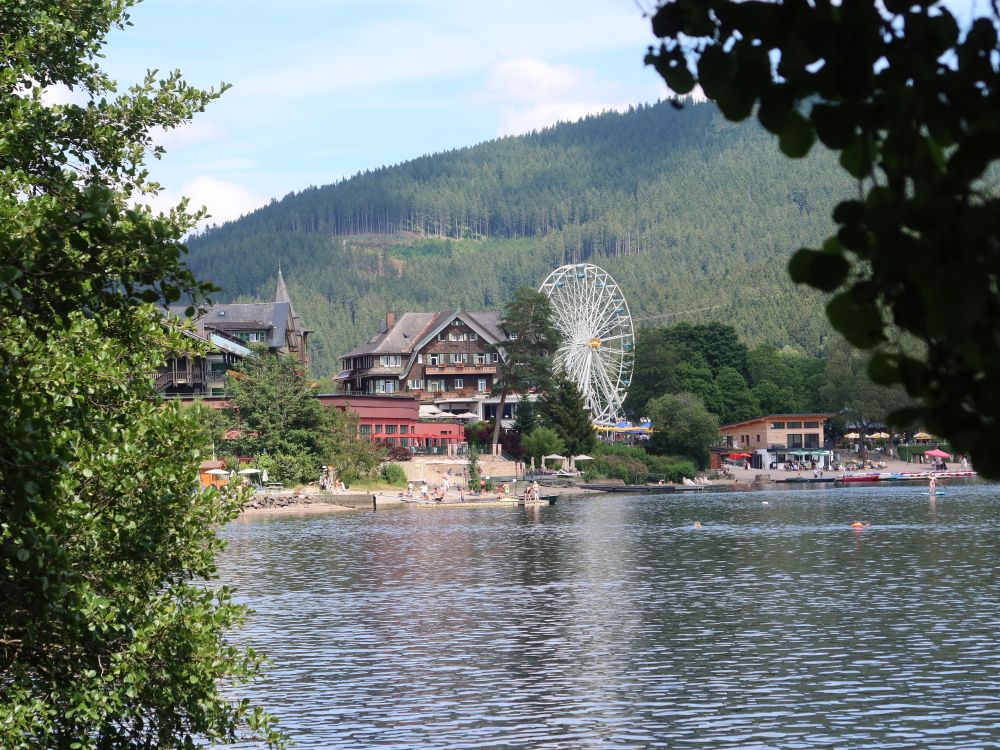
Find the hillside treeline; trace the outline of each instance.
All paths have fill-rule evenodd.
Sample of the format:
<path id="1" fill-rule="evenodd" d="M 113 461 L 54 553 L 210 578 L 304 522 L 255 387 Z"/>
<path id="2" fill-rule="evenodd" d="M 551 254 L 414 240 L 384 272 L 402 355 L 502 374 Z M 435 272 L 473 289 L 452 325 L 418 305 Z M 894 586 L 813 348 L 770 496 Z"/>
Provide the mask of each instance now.
<path id="1" fill-rule="evenodd" d="M 821 351 L 825 334 L 820 295 L 792 286 L 785 269 L 788 256 L 800 246 L 815 244 L 830 232 L 830 206 L 850 189 L 830 156 L 818 150 L 807 160 L 792 162 L 779 155 L 771 137 L 754 124 L 732 125 L 708 105 L 689 104 L 679 111 L 663 103 L 619 113 L 606 113 L 523 136 L 509 137 L 366 172 L 338 183 L 291 194 L 235 222 L 212 229 L 190 242 L 192 268 L 221 285 L 225 299 L 270 295 L 279 261 L 295 304 L 314 334 L 313 375 L 324 376 L 337 370 L 336 357 L 370 336 L 387 310 L 499 309 L 515 288 L 524 284 L 537 287 L 553 267 L 570 262 L 594 262 L 608 269 L 620 282 L 640 327 L 684 320 L 730 322 L 748 342 L 793 346 L 810 353 Z"/>

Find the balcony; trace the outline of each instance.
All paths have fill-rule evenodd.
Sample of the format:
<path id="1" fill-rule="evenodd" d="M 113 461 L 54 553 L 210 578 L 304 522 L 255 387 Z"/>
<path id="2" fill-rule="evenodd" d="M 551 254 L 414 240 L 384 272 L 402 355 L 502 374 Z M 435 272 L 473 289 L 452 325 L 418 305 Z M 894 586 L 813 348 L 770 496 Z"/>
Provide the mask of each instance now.
<path id="1" fill-rule="evenodd" d="M 497 370 L 496 364 L 476 364 L 464 363 L 464 364 L 430 365 L 425 365 L 425 376 L 440 375 L 447 375 L 470 376 L 490 374 L 495 375 Z"/>

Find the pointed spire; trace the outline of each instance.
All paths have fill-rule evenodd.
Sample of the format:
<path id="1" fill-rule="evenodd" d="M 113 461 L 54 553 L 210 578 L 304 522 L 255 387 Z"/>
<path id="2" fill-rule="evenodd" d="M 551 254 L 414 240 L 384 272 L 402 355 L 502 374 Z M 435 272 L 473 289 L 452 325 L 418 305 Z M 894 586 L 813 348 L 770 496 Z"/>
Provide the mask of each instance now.
<path id="1" fill-rule="evenodd" d="M 280 262 L 278 268 L 276 288 L 274 296 L 273 302 L 278 303 L 290 303 L 290 299 L 287 290 L 281 271 Z"/>

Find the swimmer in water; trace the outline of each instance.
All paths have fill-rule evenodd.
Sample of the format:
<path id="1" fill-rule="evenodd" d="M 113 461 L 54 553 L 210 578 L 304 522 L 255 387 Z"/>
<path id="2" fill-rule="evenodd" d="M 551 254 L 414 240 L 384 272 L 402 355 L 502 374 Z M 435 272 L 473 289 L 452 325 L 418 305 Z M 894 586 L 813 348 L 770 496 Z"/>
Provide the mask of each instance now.
<path id="1" fill-rule="evenodd" d="M 694 526 L 695 529 L 699 529 L 702 528 L 702 525 L 700 521 L 695 521 Z"/>

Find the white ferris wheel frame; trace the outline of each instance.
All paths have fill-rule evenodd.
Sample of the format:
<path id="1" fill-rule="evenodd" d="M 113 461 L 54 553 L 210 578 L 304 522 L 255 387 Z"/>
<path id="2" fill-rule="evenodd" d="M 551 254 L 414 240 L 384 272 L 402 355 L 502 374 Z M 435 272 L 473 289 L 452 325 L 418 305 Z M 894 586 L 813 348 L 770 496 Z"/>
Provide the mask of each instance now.
<path id="1" fill-rule="evenodd" d="M 622 418 L 622 406 L 633 374 L 635 337 L 632 319 L 627 302 L 616 281 L 604 269 L 589 263 L 564 265 L 552 271 L 539 288 L 550 300 L 553 310 L 553 322 L 564 340 L 554 358 L 554 369 L 568 375 L 579 387 L 595 424 L 610 425 Z"/>

